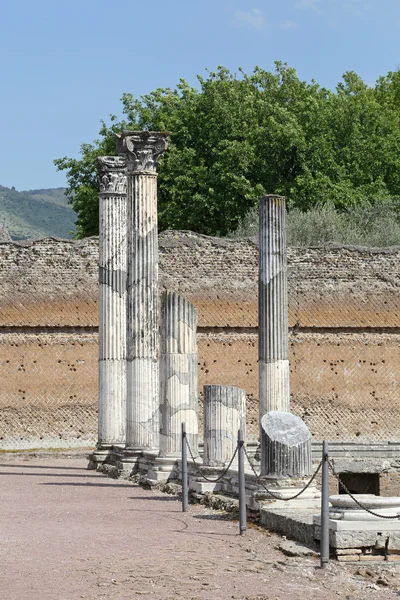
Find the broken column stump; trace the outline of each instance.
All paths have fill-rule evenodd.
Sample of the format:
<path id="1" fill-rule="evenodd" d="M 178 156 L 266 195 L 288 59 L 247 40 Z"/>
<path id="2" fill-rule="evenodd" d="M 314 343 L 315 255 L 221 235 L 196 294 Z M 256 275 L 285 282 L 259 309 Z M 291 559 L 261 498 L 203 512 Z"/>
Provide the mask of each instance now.
<path id="1" fill-rule="evenodd" d="M 181 455 L 181 425 L 185 422 L 186 430 L 186 438 L 192 451 L 194 458 L 198 458 L 198 367 L 196 334 L 197 328 L 197 311 L 193 304 L 177 293 L 172 291 L 163 291 L 161 298 L 160 351 L 160 411 L 161 415 L 160 432 L 160 450 L 154 466 L 149 474 L 149 478 L 160 480 L 172 479 L 176 476 L 176 464 Z"/>
<path id="2" fill-rule="evenodd" d="M 204 450 L 202 471 L 209 477 L 214 479 L 220 476 L 230 463 L 237 446 L 238 429 L 241 429 L 245 440 L 246 414 L 246 396 L 245 391 L 237 387 L 221 385 L 204 385 Z M 191 489 L 198 492 L 217 491 L 221 489 L 221 482 L 213 483 L 207 482 L 200 476 L 190 483 Z M 232 470 L 237 469 L 237 454 L 232 464 Z"/>
<path id="3" fill-rule="evenodd" d="M 204 455 L 203 459 L 204 465 L 212 467 L 224 467 L 228 464 L 232 457 L 237 445 L 237 440 L 238 430 L 242 429 L 244 440 L 245 438 L 245 414 L 246 396 L 245 391 L 237 387 L 220 385 L 204 385 Z"/>
<path id="4" fill-rule="evenodd" d="M 297 495 L 309 482 L 312 471 L 311 436 L 309 430 L 303 421 L 292 413 L 277 411 L 271 411 L 264 415 L 261 421 L 262 449 L 263 454 L 262 459 L 265 466 L 265 472 L 258 481 L 259 483 L 258 491 L 253 492 L 250 501 L 250 509 L 260 509 L 261 522 L 267 526 L 271 525 L 269 510 L 300 507 L 306 510 L 320 506 L 320 493 L 314 485 L 310 485 L 301 495 L 291 501 L 287 500 Z"/>
<path id="5" fill-rule="evenodd" d="M 298 417 L 291 413 L 278 411 L 271 411 L 263 416 L 261 420 L 261 434 L 263 437 L 263 447 L 265 466 L 265 474 L 269 477 L 279 478 L 294 477 L 296 478 L 309 476 L 312 471 L 311 440 L 311 435 L 305 423 Z"/>

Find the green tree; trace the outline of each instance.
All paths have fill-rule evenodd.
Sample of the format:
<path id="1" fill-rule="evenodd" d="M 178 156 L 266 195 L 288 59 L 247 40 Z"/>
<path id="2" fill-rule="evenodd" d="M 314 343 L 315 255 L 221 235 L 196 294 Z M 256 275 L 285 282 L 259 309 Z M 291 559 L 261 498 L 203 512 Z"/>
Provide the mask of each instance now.
<path id="1" fill-rule="evenodd" d="M 240 70 L 237 77 L 221 66 L 205 78 L 198 76 L 198 89 L 181 80 L 175 89 L 158 89 L 136 100 L 130 93 L 122 96 L 123 120 L 111 116 L 110 126 L 103 122 L 99 141 L 81 146 L 81 159 L 62 158 L 55 161 L 57 168 L 67 171 L 68 194 L 78 216 L 77 227 L 79 237 L 98 233 L 98 193 L 95 158 L 100 155 L 115 153 L 114 133 L 124 129 L 172 130 L 170 144 L 159 165 L 158 191 L 160 228 L 189 229 L 207 234 L 224 235 L 235 229 L 263 193 L 281 193 L 287 197 L 289 209 L 295 207 L 303 211 L 317 205 L 329 204 L 342 211 L 350 206 L 400 195 L 400 155 L 398 151 L 400 136 L 400 77 L 396 72 L 380 79 L 375 88 L 368 88 L 355 73 L 346 73 L 334 92 L 321 88 L 314 80 L 309 84 L 299 80 L 295 70 L 282 63 L 276 63 L 275 71 L 271 73 L 257 67 L 250 76 Z"/>

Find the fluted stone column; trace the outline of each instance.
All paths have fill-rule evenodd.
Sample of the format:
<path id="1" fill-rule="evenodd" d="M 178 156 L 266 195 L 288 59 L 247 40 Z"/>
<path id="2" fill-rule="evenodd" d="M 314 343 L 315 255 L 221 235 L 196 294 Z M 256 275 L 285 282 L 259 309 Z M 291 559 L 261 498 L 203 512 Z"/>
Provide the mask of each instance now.
<path id="1" fill-rule="evenodd" d="M 287 254 L 286 245 L 286 221 L 285 198 L 275 195 L 267 195 L 260 199 L 259 208 L 259 393 L 261 436 L 261 475 L 270 479 L 270 486 L 287 487 L 287 495 L 290 496 L 293 486 L 302 487 L 304 478 L 311 474 L 311 437 L 306 426 L 301 420 L 290 413 L 288 342 Z M 309 492 L 313 500 L 318 493 L 313 487 Z"/>
<path id="2" fill-rule="evenodd" d="M 181 457 L 181 424 L 185 423 L 188 442 L 195 456 L 198 456 L 198 373 L 196 336 L 197 326 L 197 311 L 193 304 L 175 292 L 164 291 L 161 298 L 161 320 L 160 335 L 161 339 L 160 370 L 160 404 L 161 418 L 160 441 L 159 457 Z"/>
<path id="3" fill-rule="evenodd" d="M 204 385 L 204 450 L 203 461 L 204 465 L 212 467 L 224 467 L 229 463 L 237 446 L 238 429 L 243 431 L 243 439 L 246 439 L 245 429 L 246 425 L 246 396 L 245 391 L 237 387 L 220 385 Z"/>
<path id="4" fill-rule="evenodd" d="M 127 172 L 127 234 L 128 242 L 127 279 L 127 422 L 126 449 L 136 452 L 145 451 L 158 451 L 159 443 L 159 431 L 158 336 L 158 249 L 157 214 L 157 175 L 156 170 L 157 160 L 167 147 L 167 133 L 143 131 L 141 132 L 124 132 L 117 136 L 117 152 L 126 156 Z"/>
<path id="5" fill-rule="evenodd" d="M 270 411 L 290 412 L 288 344 L 288 308 L 287 285 L 286 215 L 285 198 L 277 195 L 266 195 L 259 200 L 259 343 L 259 401 L 260 423 L 264 415 Z M 261 474 L 267 474 L 266 455 L 264 446 L 265 440 L 261 434 Z"/>
<path id="6" fill-rule="evenodd" d="M 287 279 L 286 224 L 285 198 L 274 195 L 267 195 L 260 199 L 259 206 L 259 396 L 260 420 L 267 411 L 290 411 L 289 376 L 288 345 L 288 312 Z"/>
<path id="7" fill-rule="evenodd" d="M 253 491 L 249 499 L 249 508 L 258 510 L 263 507 L 265 500 L 269 508 L 292 508 L 316 509 L 320 508 L 321 494 L 314 484 L 309 481 L 312 473 L 312 458 L 311 435 L 305 423 L 297 416 L 289 412 L 279 411 L 270 411 L 261 418 L 261 474 L 264 480 L 264 485 Z M 272 522 L 267 514 L 262 524 L 272 527 Z M 272 491 L 272 496 L 265 488 Z"/>
<path id="8" fill-rule="evenodd" d="M 99 388 L 98 417 L 98 450 L 105 449 L 115 445 L 124 445 L 126 433 L 126 272 L 127 268 L 126 229 L 127 204 L 126 199 L 126 161 L 120 157 L 106 156 L 97 158 L 100 185 L 99 204 L 100 227 L 99 232 Z"/>
<path id="9" fill-rule="evenodd" d="M 272 411 L 264 415 L 261 421 L 261 433 L 263 440 L 265 469 L 268 477 L 279 479 L 309 477 L 312 472 L 312 458 L 311 435 L 307 427 L 300 417 L 288 412 Z"/>

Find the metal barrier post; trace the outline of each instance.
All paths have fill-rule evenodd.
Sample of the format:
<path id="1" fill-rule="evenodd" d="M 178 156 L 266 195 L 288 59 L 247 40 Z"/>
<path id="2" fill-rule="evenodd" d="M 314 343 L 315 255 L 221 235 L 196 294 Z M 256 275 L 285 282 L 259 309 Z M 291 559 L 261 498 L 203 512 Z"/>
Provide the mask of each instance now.
<path id="1" fill-rule="evenodd" d="M 188 478 L 187 455 L 186 431 L 185 423 L 182 423 L 182 441 L 181 439 L 182 445 L 182 512 L 186 512 L 188 507 Z"/>
<path id="2" fill-rule="evenodd" d="M 240 535 L 242 535 L 247 531 L 246 508 L 245 481 L 244 462 L 244 441 L 242 436 L 242 432 L 240 429 L 238 432 L 238 466 L 239 488 L 239 523 Z"/>
<path id="3" fill-rule="evenodd" d="M 322 484 L 321 507 L 321 528 L 320 551 L 320 564 L 321 568 L 326 568 L 329 563 L 329 476 L 328 453 L 328 442 L 324 440 L 323 442 L 322 457 Z"/>

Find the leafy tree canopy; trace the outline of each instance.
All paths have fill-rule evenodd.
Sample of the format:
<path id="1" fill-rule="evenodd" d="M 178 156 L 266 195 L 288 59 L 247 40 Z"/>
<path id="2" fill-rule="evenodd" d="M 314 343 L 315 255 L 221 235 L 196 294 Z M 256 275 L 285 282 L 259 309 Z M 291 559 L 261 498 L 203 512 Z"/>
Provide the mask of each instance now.
<path id="1" fill-rule="evenodd" d="M 224 235 L 233 230 L 264 193 L 278 193 L 287 196 L 288 207 L 306 211 L 314 206 L 330 205 L 341 211 L 366 201 L 370 203 L 390 197 L 396 199 L 400 194 L 400 72 L 396 71 L 380 78 L 374 88 L 368 87 L 354 71 L 346 73 L 334 92 L 324 89 L 314 81 L 307 83 L 299 79 L 294 69 L 277 61 L 273 74 L 257 67 L 250 76 L 241 70 L 236 76 L 222 66 L 205 78 L 198 76 L 198 88 L 191 87 L 184 79 L 175 88 L 158 89 L 138 99 L 127 93 L 122 96 L 123 120 L 111 115 L 109 124 L 102 122 L 99 140 L 81 145 L 81 159 L 62 158 L 55 160 L 56 167 L 67 172 L 69 198 L 77 215 L 77 237 L 98 234 L 98 186 L 95 162 L 97 155 L 115 155 L 115 133 L 125 129 L 172 130 L 170 145 L 159 164 L 158 193 L 160 229 L 187 229 L 211 235 Z"/>

